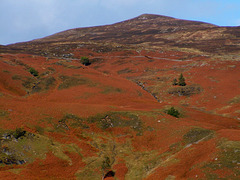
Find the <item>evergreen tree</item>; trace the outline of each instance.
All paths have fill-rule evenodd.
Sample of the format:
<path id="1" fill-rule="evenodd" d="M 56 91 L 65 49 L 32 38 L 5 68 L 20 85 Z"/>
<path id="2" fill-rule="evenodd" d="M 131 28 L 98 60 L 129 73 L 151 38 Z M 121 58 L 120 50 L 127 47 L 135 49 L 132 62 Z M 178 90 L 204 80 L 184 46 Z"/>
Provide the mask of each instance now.
<path id="1" fill-rule="evenodd" d="M 182 72 L 181 75 L 180 74 L 178 85 L 181 86 L 186 86 L 185 77 L 184 79 Z"/>

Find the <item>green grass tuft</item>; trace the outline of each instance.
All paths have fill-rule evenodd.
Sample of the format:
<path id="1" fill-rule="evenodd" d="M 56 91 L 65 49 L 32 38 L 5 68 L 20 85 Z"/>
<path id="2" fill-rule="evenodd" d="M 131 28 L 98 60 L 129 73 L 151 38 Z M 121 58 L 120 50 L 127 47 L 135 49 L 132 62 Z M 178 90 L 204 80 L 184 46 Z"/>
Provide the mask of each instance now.
<path id="1" fill-rule="evenodd" d="M 207 129 L 199 128 L 194 128 L 192 129 L 186 133 L 183 137 L 183 139 L 186 144 L 190 144 L 198 142 L 198 141 L 208 137 L 209 136 L 213 134 L 213 131 Z"/>
<path id="2" fill-rule="evenodd" d="M 202 168 L 208 178 L 208 176 L 210 177 L 213 171 L 220 170 L 224 169 L 231 173 L 229 175 L 229 173 L 223 176 L 222 178 L 227 179 L 237 179 L 239 178 L 236 178 L 240 176 L 240 171 L 239 167 L 240 161 L 240 142 L 238 141 L 231 141 L 223 140 L 220 145 L 219 148 L 220 151 L 219 151 L 214 160 L 205 164 Z M 216 173 L 215 176 L 217 177 Z"/>
<path id="3" fill-rule="evenodd" d="M 66 89 L 72 87 L 81 85 L 85 85 L 92 86 L 93 82 L 87 78 L 85 77 L 78 77 L 68 76 L 63 75 L 59 76 L 59 77 L 62 82 L 59 86 L 58 88 L 59 90 Z"/>
<path id="4" fill-rule="evenodd" d="M 50 89 L 52 87 L 54 87 L 56 80 L 54 77 L 49 77 L 45 78 L 40 78 L 40 81 L 37 83 L 32 87 L 32 91 L 33 93 L 38 92 L 46 91 Z"/>
<path id="5" fill-rule="evenodd" d="M 123 90 L 119 88 L 117 88 L 110 86 L 105 86 L 101 88 L 104 89 L 100 92 L 103 94 L 118 93 L 124 92 L 123 91 Z"/>
<path id="6" fill-rule="evenodd" d="M 0 110 L 0 121 L 1 119 L 10 120 L 9 113 L 8 111 L 1 109 Z"/>
<path id="7" fill-rule="evenodd" d="M 139 117 L 136 115 L 130 112 L 107 112 L 109 113 L 102 114 L 98 114 L 94 116 L 87 118 L 87 121 L 90 123 L 97 123 L 98 127 L 102 129 L 106 129 L 114 127 L 129 127 L 135 131 L 137 131 L 139 136 L 140 135 L 141 135 L 143 131 L 143 124 Z"/>
<path id="8" fill-rule="evenodd" d="M 15 80 L 21 80 L 21 76 L 16 74 L 12 76 L 12 79 Z"/>
<path id="9" fill-rule="evenodd" d="M 170 94 L 181 96 L 190 96 L 196 94 L 200 94 L 198 93 L 202 92 L 202 88 L 198 85 L 187 85 L 189 86 L 176 87 L 169 89 L 168 92 Z"/>

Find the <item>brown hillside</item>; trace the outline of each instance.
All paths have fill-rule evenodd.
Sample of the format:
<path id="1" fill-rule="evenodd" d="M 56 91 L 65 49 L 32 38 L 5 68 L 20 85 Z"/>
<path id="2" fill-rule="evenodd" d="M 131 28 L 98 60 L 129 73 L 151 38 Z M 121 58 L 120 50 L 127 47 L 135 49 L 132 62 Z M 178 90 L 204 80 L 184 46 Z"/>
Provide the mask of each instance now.
<path id="1" fill-rule="evenodd" d="M 240 179 L 240 131 L 239 127 L 240 113 L 240 63 L 238 54 L 239 50 L 239 27 L 220 27 L 200 22 L 181 20 L 169 17 L 145 14 L 133 19 L 106 26 L 74 29 L 62 32 L 42 39 L 0 47 L 0 159 L 0 177 L 7 179 L 75 179 L 85 180 L 102 179 L 134 180 L 147 179 L 236 179 Z M 173 79 L 178 79 L 182 72 L 187 86 L 173 85 Z M 87 67 L 81 63 L 81 57 L 89 57 L 90 63 Z M 168 110 L 172 107 L 180 113 L 176 116 Z"/>
<path id="2" fill-rule="evenodd" d="M 195 49 L 205 53 L 218 54 L 237 54 L 239 51 L 239 35 L 240 27 L 221 27 L 201 22 L 182 20 L 164 16 L 145 14 L 138 17 L 125 21 L 111 25 L 86 28 L 78 28 L 65 31 L 40 39 L 25 43 L 20 43 L 9 46 L 12 48 L 29 49 L 34 52 L 44 49 L 51 49 L 57 45 L 62 46 L 67 44 L 68 48 L 72 46 L 76 47 L 86 45 L 106 44 L 117 47 L 124 46 L 125 48 L 133 45 L 137 45 L 146 48 L 160 48 L 158 47 L 188 49 L 192 51 Z M 61 50 L 57 49 L 51 51 L 57 52 Z"/>

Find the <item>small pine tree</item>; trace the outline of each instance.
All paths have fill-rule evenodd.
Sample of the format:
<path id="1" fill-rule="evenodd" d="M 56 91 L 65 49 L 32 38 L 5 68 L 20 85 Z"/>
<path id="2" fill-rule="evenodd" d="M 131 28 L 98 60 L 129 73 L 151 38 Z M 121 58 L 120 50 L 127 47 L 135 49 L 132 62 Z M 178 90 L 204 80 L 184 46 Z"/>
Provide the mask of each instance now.
<path id="1" fill-rule="evenodd" d="M 182 73 L 181 72 L 179 79 L 178 85 L 181 86 L 186 86 L 185 78 L 184 78 Z"/>
<path id="2" fill-rule="evenodd" d="M 172 85 L 176 86 L 177 85 L 178 85 L 177 79 L 175 77 L 172 82 Z"/>

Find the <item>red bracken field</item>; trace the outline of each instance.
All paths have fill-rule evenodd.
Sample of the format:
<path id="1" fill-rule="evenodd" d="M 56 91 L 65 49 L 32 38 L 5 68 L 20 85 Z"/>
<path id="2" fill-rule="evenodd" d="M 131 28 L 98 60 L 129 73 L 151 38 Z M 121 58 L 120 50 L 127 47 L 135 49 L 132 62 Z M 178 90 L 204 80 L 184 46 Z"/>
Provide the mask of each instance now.
<path id="1" fill-rule="evenodd" d="M 115 179 L 119 180 L 128 179 L 132 180 L 147 179 L 240 179 L 240 64 L 239 49 L 235 46 L 219 46 L 221 33 L 231 34 L 240 31 L 236 28 L 230 29 L 197 22 L 152 15 L 142 15 L 140 17 L 113 25 L 87 28 L 89 34 L 82 29 L 76 29 L 64 32 L 38 40 L 1 47 L 0 56 L 0 130 L 1 139 L 0 160 L 0 176 L 5 179 Z M 173 78 L 178 79 L 181 73 L 185 79 L 186 86 L 173 85 Z M 88 57 L 91 64 L 86 66 L 81 63 L 81 57 Z M 169 115 L 168 110 L 172 107 L 179 112 L 179 116 Z M 183 28 L 176 32 L 169 29 L 169 23 Z M 215 39 L 206 38 L 203 34 L 215 31 Z M 73 38 L 78 31 L 83 33 L 82 39 Z M 164 29 L 164 33 L 155 32 L 156 25 Z M 234 43 L 239 42 L 239 36 L 231 36 Z M 125 26 L 127 33 L 120 33 Z M 187 32 L 193 34 L 187 36 Z M 172 38 L 170 42 L 167 36 Z"/>

